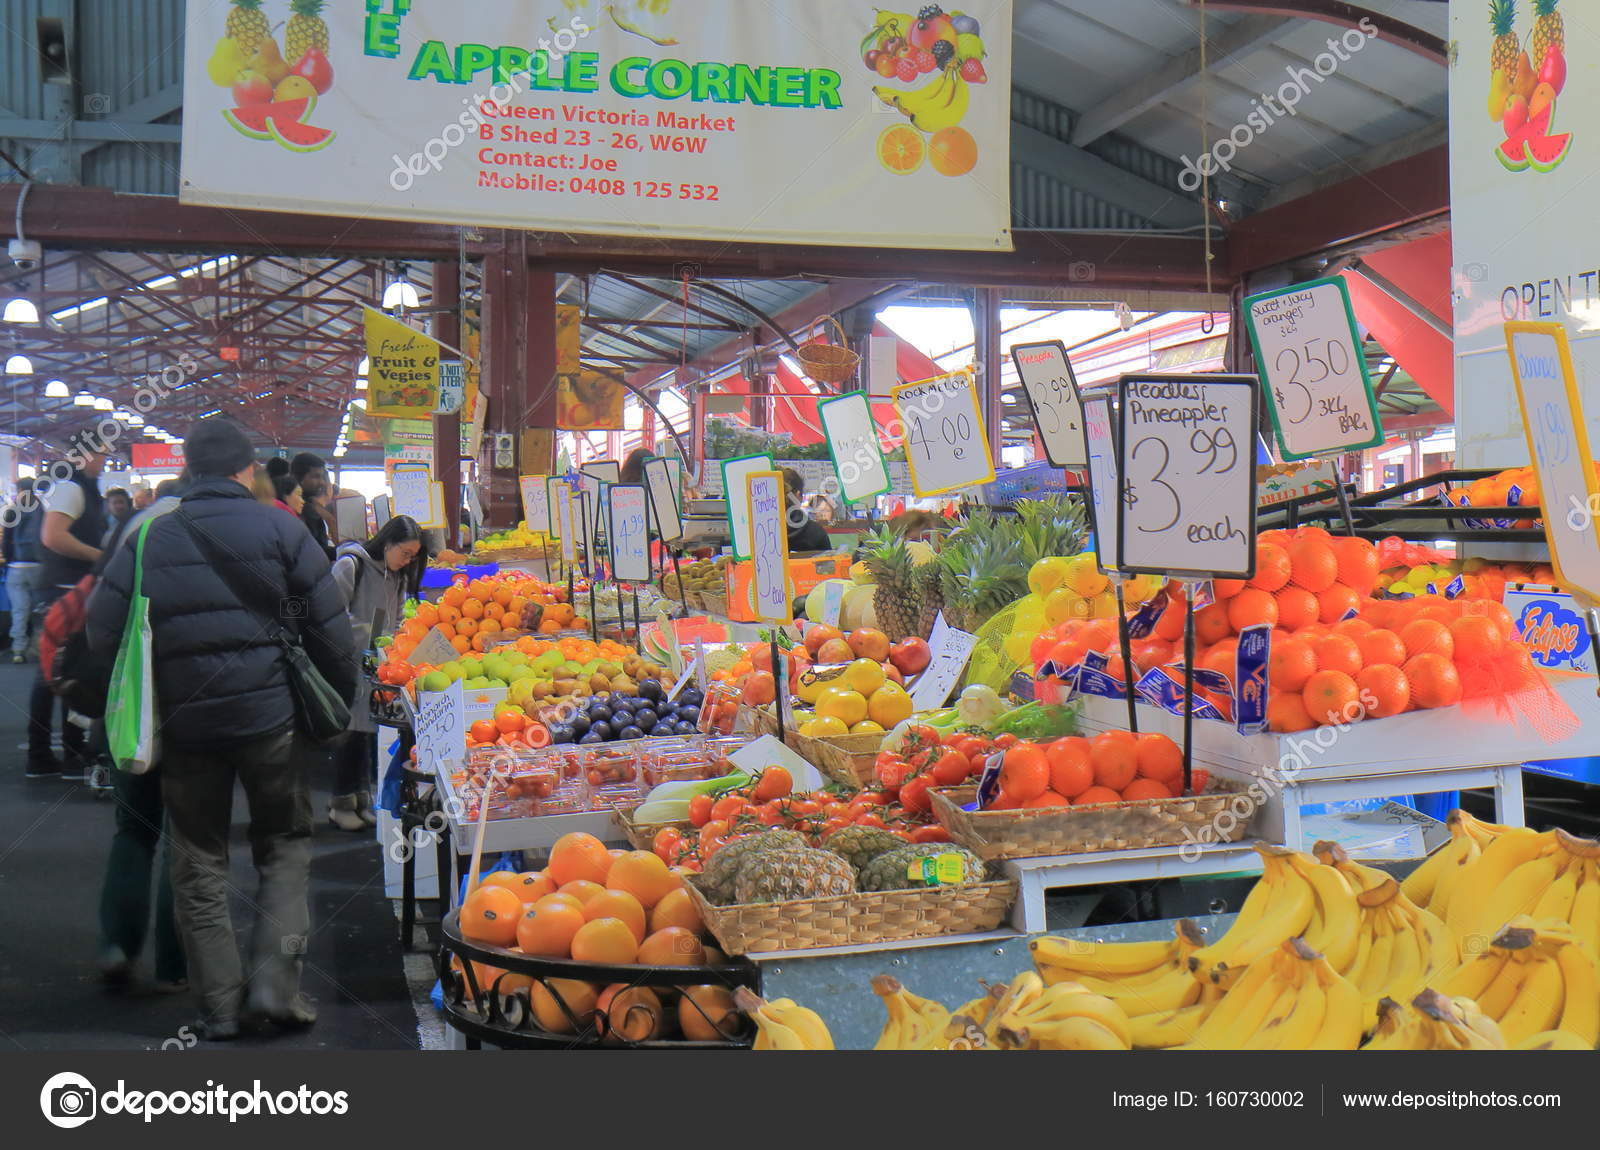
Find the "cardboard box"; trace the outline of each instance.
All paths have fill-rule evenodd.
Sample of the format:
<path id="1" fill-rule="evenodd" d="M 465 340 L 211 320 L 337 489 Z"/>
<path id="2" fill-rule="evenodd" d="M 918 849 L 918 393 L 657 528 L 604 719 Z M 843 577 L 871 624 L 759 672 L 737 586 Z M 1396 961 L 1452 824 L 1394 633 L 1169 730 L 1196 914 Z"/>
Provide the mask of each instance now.
<path id="1" fill-rule="evenodd" d="M 789 561 L 789 572 L 795 598 L 803 597 L 825 580 L 836 578 L 848 578 L 852 562 L 850 555 L 841 553 L 836 555 L 823 555 L 804 558 L 794 558 Z M 741 622 L 757 622 L 751 602 L 754 567 L 753 559 L 730 564 L 725 575 L 728 602 L 727 615 L 731 620 Z"/>

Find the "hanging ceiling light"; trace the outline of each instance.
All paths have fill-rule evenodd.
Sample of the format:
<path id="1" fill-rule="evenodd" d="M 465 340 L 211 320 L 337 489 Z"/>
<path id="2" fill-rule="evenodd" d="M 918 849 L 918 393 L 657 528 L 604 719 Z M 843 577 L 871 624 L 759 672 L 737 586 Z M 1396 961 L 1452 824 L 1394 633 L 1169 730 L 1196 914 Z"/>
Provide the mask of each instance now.
<path id="1" fill-rule="evenodd" d="M 26 356 L 21 354 L 14 354 L 6 360 L 5 370 L 6 374 L 17 375 L 28 375 L 33 373 L 33 366 L 30 359 Z"/>
<path id="2" fill-rule="evenodd" d="M 114 410 L 115 405 L 109 398 L 99 397 L 95 399 L 93 406 L 94 410 L 110 412 Z"/>
<path id="3" fill-rule="evenodd" d="M 120 408 L 116 408 L 113 412 L 113 418 L 120 422 L 127 423 L 131 423 L 130 413 L 124 409 Z"/>
<path id="4" fill-rule="evenodd" d="M 56 399 L 70 398 L 72 394 L 67 384 L 59 379 L 53 379 L 47 385 L 43 395 L 47 398 Z"/>
<path id="5" fill-rule="evenodd" d="M 3 322 L 22 325 L 38 325 L 40 321 L 37 308 L 30 300 L 22 298 L 16 298 L 11 300 L 6 304 L 3 315 Z"/>
<path id="6" fill-rule="evenodd" d="M 146 422 L 143 416 L 135 412 L 129 412 L 125 421 L 132 427 L 143 427 Z"/>
<path id="7" fill-rule="evenodd" d="M 146 426 L 141 433 L 146 437 L 155 439 L 162 438 L 161 434 L 154 428 Z"/>
<path id="8" fill-rule="evenodd" d="M 91 407 L 95 404 L 96 397 L 91 393 L 86 390 L 81 390 L 73 397 L 73 402 L 74 406 L 85 407 Z"/>
<path id="9" fill-rule="evenodd" d="M 406 266 L 398 265 L 398 277 L 386 287 L 382 300 L 382 306 L 386 311 L 403 310 L 420 306 L 420 300 L 416 288 L 410 283 Z"/>

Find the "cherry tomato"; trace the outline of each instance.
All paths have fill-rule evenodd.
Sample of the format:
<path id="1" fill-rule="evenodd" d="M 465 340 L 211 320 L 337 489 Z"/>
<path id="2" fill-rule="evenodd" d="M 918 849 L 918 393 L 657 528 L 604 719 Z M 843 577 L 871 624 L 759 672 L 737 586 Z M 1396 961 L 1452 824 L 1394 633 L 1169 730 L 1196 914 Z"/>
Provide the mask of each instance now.
<path id="1" fill-rule="evenodd" d="M 889 800 L 887 795 L 880 791 L 870 790 L 863 790 L 851 798 L 849 805 L 853 807 L 860 804 L 870 807 L 885 806 Z"/>
<path id="2" fill-rule="evenodd" d="M 958 743 L 956 747 L 960 752 L 972 762 L 979 763 L 989 755 L 991 745 L 987 740 L 973 736 L 967 736 Z"/>
<path id="3" fill-rule="evenodd" d="M 683 844 L 684 839 L 680 828 L 669 826 L 659 829 L 652 841 L 652 848 L 655 854 L 670 865 L 675 859 Z"/>
<path id="4" fill-rule="evenodd" d="M 874 813 L 865 813 L 857 816 L 854 820 L 854 825 L 868 827 L 873 827 L 886 830 L 888 825 L 882 817 Z"/>
<path id="5" fill-rule="evenodd" d="M 709 794 L 700 794 L 692 797 L 689 802 L 688 809 L 689 820 L 694 827 L 702 828 L 711 820 L 714 801 Z"/>
<path id="6" fill-rule="evenodd" d="M 1192 766 L 1190 775 L 1191 781 L 1190 793 L 1196 795 L 1203 793 L 1209 782 L 1209 773 L 1206 769 Z"/>
<path id="7" fill-rule="evenodd" d="M 788 821 L 782 809 L 775 803 L 767 803 L 761 805 L 757 810 L 757 819 L 766 826 L 782 826 Z"/>
<path id="8" fill-rule="evenodd" d="M 1015 735 L 1007 733 L 996 737 L 993 741 L 994 748 L 1002 750 L 1008 749 L 1016 744 L 1021 740 Z"/>
<path id="9" fill-rule="evenodd" d="M 959 730 L 955 730 L 944 735 L 941 741 L 942 745 L 948 748 L 957 748 L 961 742 L 965 740 L 968 736 L 963 732 Z"/>
<path id="10" fill-rule="evenodd" d="M 912 766 L 904 760 L 897 759 L 887 764 L 880 764 L 877 768 L 878 779 L 886 792 L 892 793 L 898 790 L 906 778 L 914 772 Z"/>

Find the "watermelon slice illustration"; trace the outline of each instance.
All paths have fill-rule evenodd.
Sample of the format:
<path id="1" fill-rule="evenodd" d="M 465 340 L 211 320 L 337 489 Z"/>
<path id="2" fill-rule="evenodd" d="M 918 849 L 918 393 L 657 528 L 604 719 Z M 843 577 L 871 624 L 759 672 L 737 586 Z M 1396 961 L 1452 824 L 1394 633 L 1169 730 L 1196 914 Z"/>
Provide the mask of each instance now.
<path id="1" fill-rule="evenodd" d="M 292 151 L 309 152 L 320 150 L 333 140 L 336 134 L 333 130 L 283 119 L 273 119 L 268 121 L 269 132 L 282 146 Z"/>
<path id="2" fill-rule="evenodd" d="M 1519 135 L 1505 141 L 1496 151 L 1496 157 L 1507 170 L 1513 172 L 1519 172 L 1525 170 L 1529 165 L 1525 151 L 1525 139 Z"/>
<path id="3" fill-rule="evenodd" d="M 1531 138 L 1524 141 L 1524 148 L 1528 161 L 1533 168 L 1541 172 L 1550 172 L 1561 164 L 1569 152 L 1572 141 L 1572 133 L 1555 136 Z"/>
<path id="4" fill-rule="evenodd" d="M 315 97 L 306 97 L 297 99 L 243 106 L 224 110 L 222 116 L 235 130 L 252 139 L 265 140 L 273 138 L 268 127 L 271 121 L 280 119 L 296 122 L 302 122 L 307 119 L 315 106 Z"/>

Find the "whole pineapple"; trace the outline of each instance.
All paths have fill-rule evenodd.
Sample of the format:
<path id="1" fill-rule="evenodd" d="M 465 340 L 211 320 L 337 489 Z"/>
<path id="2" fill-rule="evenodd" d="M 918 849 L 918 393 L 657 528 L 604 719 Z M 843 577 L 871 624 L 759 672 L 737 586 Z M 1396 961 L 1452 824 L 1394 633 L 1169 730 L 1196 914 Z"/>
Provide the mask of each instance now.
<path id="1" fill-rule="evenodd" d="M 874 531 L 864 543 L 864 560 L 876 580 L 873 603 L 877 626 L 894 643 L 915 634 L 919 616 L 915 578 L 915 561 L 904 532 L 886 526 Z"/>
<path id="2" fill-rule="evenodd" d="M 830 835 L 823 842 L 823 849 L 844 857 L 858 873 L 877 857 L 907 844 L 904 839 L 882 828 L 852 825 L 841 828 Z"/>
<path id="3" fill-rule="evenodd" d="M 916 569 L 916 581 L 918 596 L 919 613 L 916 633 L 918 637 L 925 639 L 930 636 L 938 616 L 944 610 L 944 594 L 940 569 L 937 561 Z"/>
<path id="4" fill-rule="evenodd" d="M 735 901 L 739 904 L 778 902 L 852 894 L 856 888 L 856 875 L 848 861 L 830 851 L 801 847 L 792 849 L 762 850 L 746 855 L 735 880 Z"/>
<path id="5" fill-rule="evenodd" d="M 773 828 L 764 832 L 733 840 L 716 851 L 707 862 L 698 880 L 698 885 L 708 900 L 717 905 L 726 905 L 734 900 L 735 880 L 743 860 L 749 855 L 763 851 L 799 848 L 804 846 L 804 839 L 796 832 L 783 828 Z"/>
<path id="6" fill-rule="evenodd" d="M 1535 69 L 1541 67 L 1550 48 L 1554 47 L 1563 54 L 1565 49 L 1563 17 L 1557 9 L 1558 0 L 1535 0 L 1536 17 L 1530 41 L 1530 58 Z"/>
<path id="7" fill-rule="evenodd" d="M 909 868 L 916 860 L 948 854 L 955 854 L 961 857 L 965 873 L 964 883 L 982 882 L 986 875 L 986 867 L 982 860 L 971 851 L 951 843 L 933 843 L 907 844 L 877 857 L 864 868 L 858 878 L 859 889 L 868 892 L 914 889 L 925 885 L 909 877 Z"/>
<path id="8" fill-rule="evenodd" d="M 326 54 L 330 44 L 327 26 L 320 14 L 326 6 L 325 0 L 291 0 L 292 14 L 286 26 L 286 59 L 297 63 L 306 52 L 314 48 Z"/>
<path id="9" fill-rule="evenodd" d="M 271 37 L 271 28 L 267 17 L 261 10 L 262 0 L 232 0 L 225 27 L 226 35 L 237 43 L 242 57 L 247 60 L 253 55 L 259 43 Z"/>

